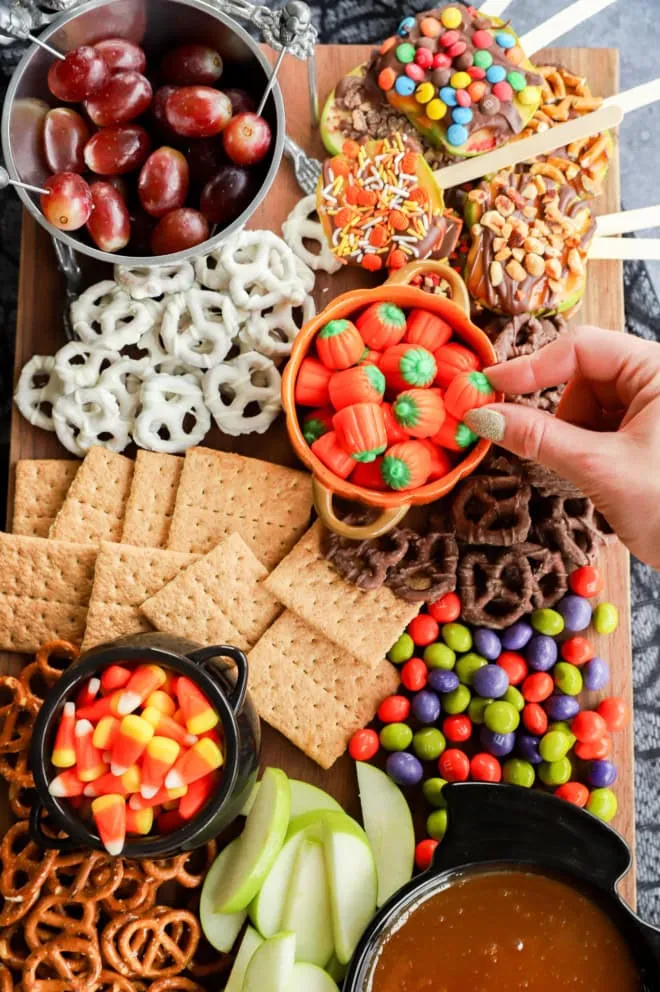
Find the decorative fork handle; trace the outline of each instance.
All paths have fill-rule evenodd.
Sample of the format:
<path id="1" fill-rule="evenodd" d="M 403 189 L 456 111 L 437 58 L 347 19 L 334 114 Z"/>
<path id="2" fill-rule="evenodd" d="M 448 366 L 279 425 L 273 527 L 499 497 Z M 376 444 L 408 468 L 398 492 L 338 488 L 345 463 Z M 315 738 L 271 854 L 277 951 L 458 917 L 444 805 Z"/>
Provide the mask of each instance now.
<path id="1" fill-rule="evenodd" d="M 51 238 L 57 261 L 58 267 L 65 278 L 66 288 L 67 294 L 73 295 L 77 295 L 82 285 L 82 273 L 77 261 L 74 250 L 69 246 L 58 239 L 51 235 Z"/>

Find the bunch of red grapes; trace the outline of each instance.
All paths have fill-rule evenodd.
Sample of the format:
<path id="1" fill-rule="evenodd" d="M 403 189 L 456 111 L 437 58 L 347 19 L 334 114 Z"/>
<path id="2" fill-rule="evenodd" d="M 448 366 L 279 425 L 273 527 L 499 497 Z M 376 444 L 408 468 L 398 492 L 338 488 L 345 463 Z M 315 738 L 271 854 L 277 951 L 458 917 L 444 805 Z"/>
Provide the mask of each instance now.
<path id="1" fill-rule="evenodd" d="M 264 159 L 273 141 L 269 124 L 256 113 L 253 98 L 243 90 L 214 88 L 223 73 L 223 61 L 217 50 L 202 44 L 187 44 L 167 52 L 158 66 L 159 88 L 154 90 L 147 76 L 147 56 L 142 48 L 126 39 L 114 38 L 77 48 L 52 64 L 48 74 L 49 90 L 60 101 L 83 104 L 80 112 L 70 107 L 55 107 L 45 116 L 44 147 L 46 162 L 54 174 L 43 184 L 50 192 L 41 196 L 41 206 L 46 219 L 58 229 L 73 231 L 86 226 L 92 240 L 103 252 L 119 252 L 131 242 L 137 254 L 165 255 L 187 249 L 206 241 L 211 225 L 226 226 L 250 204 L 262 179 L 251 168 Z"/>

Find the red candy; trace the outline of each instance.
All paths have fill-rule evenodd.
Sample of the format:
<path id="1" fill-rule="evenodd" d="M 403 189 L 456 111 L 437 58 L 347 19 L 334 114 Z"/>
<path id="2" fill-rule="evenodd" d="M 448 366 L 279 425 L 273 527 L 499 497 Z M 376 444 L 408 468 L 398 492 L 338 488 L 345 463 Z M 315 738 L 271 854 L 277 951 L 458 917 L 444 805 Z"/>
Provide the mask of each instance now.
<path id="1" fill-rule="evenodd" d="M 554 682 L 551 676 L 546 672 L 537 672 L 526 677 L 522 685 L 521 690 L 524 698 L 527 702 L 538 703 L 542 702 L 549 698 L 554 689 Z"/>
<path id="2" fill-rule="evenodd" d="M 592 744 L 600 740 L 606 735 L 608 727 L 604 717 L 599 712 L 587 711 L 583 711 L 576 715 L 571 724 L 571 731 L 580 743 Z"/>
<path id="3" fill-rule="evenodd" d="M 501 765 L 497 758 L 487 753 L 479 753 L 474 756 L 470 763 L 470 776 L 475 781 L 495 783 L 500 782 L 502 778 L 502 770 Z"/>
<path id="4" fill-rule="evenodd" d="M 497 83 L 493 86 L 493 94 L 502 102 L 510 102 L 513 98 L 513 90 L 510 84 L 505 81 Z"/>
<path id="5" fill-rule="evenodd" d="M 415 63 L 423 69 L 429 69 L 433 64 L 434 59 L 432 54 L 428 49 L 422 48 L 416 49 L 415 58 Z"/>
<path id="6" fill-rule="evenodd" d="M 407 631 L 417 646 L 426 646 L 436 641 L 439 635 L 439 625 L 436 619 L 432 615 L 426 614 L 420 614 L 408 624 Z"/>
<path id="7" fill-rule="evenodd" d="M 575 753 L 578 758 L 585 761 L 598 760 L 606 758 L 610 755 L 612 748 L 612 739 L 607 733 L 603 737 L 595 741 L 586 743 L 580 742 L 575 747 Z"/>
<path id="8" fill-rule="evenodd" d="M 459 715 L 453 715 L 448 717 L 444 720 L 442 728 L 444 736 L 452 743 L 463 743 L 469 740 L 472 734 L 472 722 L 467 716 Z"/>
<path id="9" fill-rule="evenodd" d="M 467 781 L 470 774 L 470 761 L 467 755 L 459 749 L 453 748 L 445 751 L 438 760 L 438 769 L 441 776 L 448 782 L 458 782 Z"/>
<path id="10" fill-rule="evenodd" d="M 379 749 L 380 744 L 378 735 L 374 730 L 368 729 L 363 729 L 358 731 L 353 735 L 349 744 L 349 755 L 356 761 L 368 761 L 375 756 Z"/>
<path id="11" fill-rule="evenodd" d="M 599 569 L 593 566 L 583 566 L 573 571 L 569 577 L 569 584 L 572 591 L 577 595 L 587 598 L 591 598 L 599 594 L 604 589 L 604 578 Z"/>
<path id="12" fill-rule="evenodd" d="M 486 77 L 486 70 L 480 67 L 476 66 L 471 66 L 467 71 L 473 80 L 484 80 Z"/>
<path id="13" fill-rule="evenodd" d="M 580 635 L 572 636 L 561 645 L 561 654 L 565 661 L 578 666 L 583 665 L 594 657 L 594 651 L 591 644 L 587 638 Z"/>
<path id="14" fill-rule="evenodd" d="M 428 679 L 428 667 L 420 658 L 412 658 L 406 662 L 401 670 L 401 682 L 408 691 L 416 692 L 422 689 L 426 686 Z"/>
<path id="15" fill-rule="evenodd" d="M 415 849 L 415 865 L 421 872 L 430 867 L 432 862 L 434 853 L 437 847 L 439 842 L 434 839 L 428 838 L 418 843 Z"/>
<path id="16" fill-rule="evenodd" d="M 472 99 L 468 91 L 464 89 L 456 91 L 456 97 L 458 105 L 462 107 L 469 107 L 472 103 Z"/>
<path id="17" fill-rule="evenodd" d="M 581 783 L 577 782 L 567 782 L 556 789 L 554 795 L 581 808 L 585 807 L 589 798 L 589 791 L 587 787 Z"/>
<path id="18" fill-rule="evenodd" d="M 425 69 L 416 62 L 406 64 L 405 72 L 408 77 L 417 82 L 423 81 L 425 77 Z"/>
<path id="19" fill-rule="evenodd" d="M 472 42 L 477 49 L 489 49 L 493 44 L 493 37 L 489 31 L 484 29 L 476 30 L 472 37 Z"/>
<path id="20" fill-rule="evenodd" d="M 526 704 L 522 711 L 521 715 L 522 721 L 526 729 L 531 733 L 538 736 L 544 735 L 548 727 L 548 719 L 547 715 L 540 704 L 531 702 Z"/>
<path id="21" fill-rule="evenodd" d="M 467 48 L 467 44 L 462 40 L 457 42 L 447 49 L 447 54 L 453 59 L 458 57 L 462 55 L 466 52 Z"/>
<path id="22" fill-rule="evenodd" d="M 496 662 L 507 674 L 511 685 L 516 686 L 520 684 L 526 677 L 528 673 L 528 666 L 522 655 L 512 651 L 503 651 Z"/>
<path id="23" fill-rule="evenodd" d="M 411 706 L 410 702 L 405 696 L 397 695 L 393 695 L 384 700 L 380 705 L 377 712 L 378 718 L 384 723 L 394 723 L 403 722 L 409 717 Z"/>
<path id="24" fill-rule="evenodd" d="M 440 38 L 440 43 L 443 47 L 448 49 L 460 40 L 460 35 L 458 31 L 454 30 L 450 30 L 444 34 Z"/>
<path id="25" fill-rule="evenodd" d="M 597 712 L 605 722 L 608 731 L 613 732 L 617 732 L 623 730 L 628 725 L 630 717 L 630 711 L 626 702 L 621 697 L 609 697 L 601 701 L 597 708 Z"/>
<path id="26" fill-rule="evenodd" d="M 452 64 L 451 58 L 447 55 L 443 53 L 437 53 L 433 59 L 433 68 L 450 68 Z"/>
<path id="27" fill-rule="evenodd" d="M 449 592 L 439 599 L 432 603 L 428 604 L 428 613 L 439 623 L 446 623 L 455 621 L 460 617 L 461 609 L 461 601 L 458 595 L 454 592 Z"/>

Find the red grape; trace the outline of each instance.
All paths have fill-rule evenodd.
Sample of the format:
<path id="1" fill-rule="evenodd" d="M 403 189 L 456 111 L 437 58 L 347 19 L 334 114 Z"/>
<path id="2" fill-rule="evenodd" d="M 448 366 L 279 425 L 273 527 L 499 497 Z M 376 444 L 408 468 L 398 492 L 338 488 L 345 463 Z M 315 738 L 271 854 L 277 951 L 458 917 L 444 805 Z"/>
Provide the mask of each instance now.
<path id="1" fill-rule="evenodd" d="M 123 70 L 132 70 L 143 73 L 147 65 L 146 55 L 142 48 L 123 38 L 111 38 L 98 42 L 93 46 L 113 72 Z"/>
<path id="2" fill-rule="evenodd" d="M 188 86 L 179 88 L 169 95 L 166 102 L 166 117 L 169 124 L 177 134 L 187 137 L 201 138 L 214 136 L 224 129 L 230 120 L 232 112 L 230 99 L 222 92 L 206 86 Z"/>
<path id="3" fill-rule="evenodd" d="M 138 184 L 138 192 L 143 208 L 152 216 L 160 218 L 171 211 L 183 206 L 187 196 L 189 185 L 189 168 L 185 157 L 178 151 L 170 147 L 163 146 L 151 154 L 141 169 Z"/>
<path id="4" fill-rule="evenodd" d="M 208 224 L 204 216 L 197 210 L 190 208 L 180 208 L 169 213 L 160 220 L 153 232 L 151 239 L 151 248 L 154 255 L 164 255 L 182 251 L 200 244 L 208 238 L 209 232 Z"/>
<path id="5" fill-rule="evenodd" d="M 221 142 L 218 138 L 191 140 L 185 149 L 185 153 L 189 164 L 191 181 L 202 186 L 208 182 L 219 170 L 226 160 Z"/>
<path id="6" fill-rule="evenodd" d="M 223 90 L 229 98 L 232 105 L 233 114 L 236 115 L 247 112 L 255 112 L 257 107 L 256 100 L 245 90 L 233 88 Z"/>
<path id="7" fill-rule="evenodd" d="M 100 129 L 88 141 L 84 150 L 84 161 L 90 170 L 101 175 L 121 175 L 139 168 L 145 161 L 151 148 L 151 140 L 147 131 L 139 125 L 116 125 Z"/>
<path id="8" fill-rule="evenodd" d="M 85 168 L 83 151 L 90 134 L 89 127 L 80 115 L 72 108 L 58 107 L 47 112 L 44 123 L 44 145 L 46 160 L 49 168 L 53 173 L 64 172 L 82 173 Z"/>
<path id="9" fill-rule="evenodd" d="M 84 45 L 67 53 L 63 60 L 57 59 L 51 64 L 48 74 L 48 87 L 55 97 L 66 102 L 80 102 L 102 89 L 110 78 L 110 68 L 93 47 Z"/>
<path id="10" fill-rule="evenodd" d="M 150 114 L 154 121 L 155 130 L 162 139 L 170 144 L 181 139 L 174 131 L 169 124 L 166 115 L 166 102 L 171 93 L 175 92 L 178 87 L 167 85 L 160 87 L 155 91 L 150 110 Z"/>
<path id="11" fill-rule="evenodd" d="M 122 176 L 114 175 L 103 176 L 105 175 L 95 176 L 89 178 L 90 183 L 100 181 L 106 182 L 112 186 L 121 196 L 124 201 L 128 203 L 129 195 L 129 189 L 127 181 Z"/>
<path id="12" fill-rule="evenodd" d="M 148 109 L 152 98 L 152 87 L 148 80 L 140 73 L 130 70 L 115 72 L 101 91 L 85 102 L 87 112 L 94 123 L 99 126 L 105 126 L 113 124 L 126 123 L 138 117 Z"/>
<path id="13" fill-rule="evenodd" d="M 162 76 L 166 81 L 180 86 L 197 85 L 211 85 L 219 79 L 223 70 L 223 60 L 219 53 L 211 47 L 201 44 L 188 44 L 173 49 L 164 57 L 161 66 Z"/>
<path id="14" fill-rule="evenodd" d="M 86 181 L 76 174 L 71 172 L 65 172 L 51 176 L 43 185 L 51 192 L 40 196 L 41 207 L 45 217 L 52 225 L 61 230 L 72 231 L 77 230 L 83 226 L 89 218 L 92 211 L 92 197 L 90 188 Z"/>
<path id="15" fill-rule="evenodd" d="M 226 225 L 232 221 L 246 208 L 253 198 L 254 194 L 253 181 L 248 171 L 240 167 L 230 164 L 221 167 L 216 174 L 206 185 L 202 191 L 200 202 L 200 209 L 210 223 Z"/>
<path id="16" fill-rule="evenodd" d="M 151 254 L 150 238 L 156 224 L 155 219 L 147 214 L 139 204 L 131 209 L 131 235 L 128 247 L 130 254 L 138 256 L 147 256 Z"/>
<path id="17" fill-rule="evenodd" d="M 93 205 L 92 213 L 87 222 L 87 229 L 94 242 L 102 251 L 115 252 L 125 248 L 129 241 L 131 231 L 129 214 L 125 201 L 120 192 L 109 182 L 96 181 L 91 184 L 91 193 Z"/>
<path id="18" fill-rule="evenodd" d="M 259 162 L 266 156 L 271 144 L 271 130 L 269 124 L 261 117 L 255 114 L 247 112 L 233 117 L 226 127 L 223 133 L 223 145 L 226 153 L 233 162 L 239 165 L 250 166 Z"/>

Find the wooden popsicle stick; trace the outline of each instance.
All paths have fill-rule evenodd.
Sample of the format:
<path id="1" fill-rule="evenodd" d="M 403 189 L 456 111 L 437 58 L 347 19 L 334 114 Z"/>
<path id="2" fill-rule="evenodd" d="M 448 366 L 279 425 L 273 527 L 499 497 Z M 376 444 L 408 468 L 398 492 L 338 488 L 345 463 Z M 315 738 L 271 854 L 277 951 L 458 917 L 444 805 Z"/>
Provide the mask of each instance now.
<path id="1" fill-rule="evenodd" d="M 615 103 L 522 140 L 508 143 L 491 152 L 470 158 L 462 159 L 455 164 L 435 171 L 434 178 L 441 189 L 451 188 L 551 152 L 581 139 L 618 126 L 623 117 L 623 112 Z"/>
<path id="2" fill-rule="evenodd" d="M 624 234 L 656 227 L 660 227 L 660 205 L 603 215 L 597 218 L 597 229 L 596 234 L 598 238 Z"/>
<path id="3" fill-rule="evenodd" d="M 510 4 L 512 0 L 486 0 L 479 6 L 479 13 L 485 16 L 492 17 L 502 18 L 504 13 Z"/>
<path id="4" fill-rule="evenodd" d="M 595 237 L 589 249 L 589 261 L 602 259 L 615 260 L 634 260 L 651 261 L 660 260 L 660 239 L 648 238 L 637 238 Z"/>
<path id="5" fill-rule="evenodd" d="M 620 106 L 625 114 L 660 100 L 660 77 L 610 97 L 604 100 L 603 105 L 609 105 L 615 103 Z"/>
<path id="6" fill-rule="evenodd" d="M 575 0 L 575 2 L 530 31 L 520 39 L 520 45 L 525 53 L 530 57 L 541 49 L 549 46 L 572 29 L 617 1 L 615 0 Z"/>

